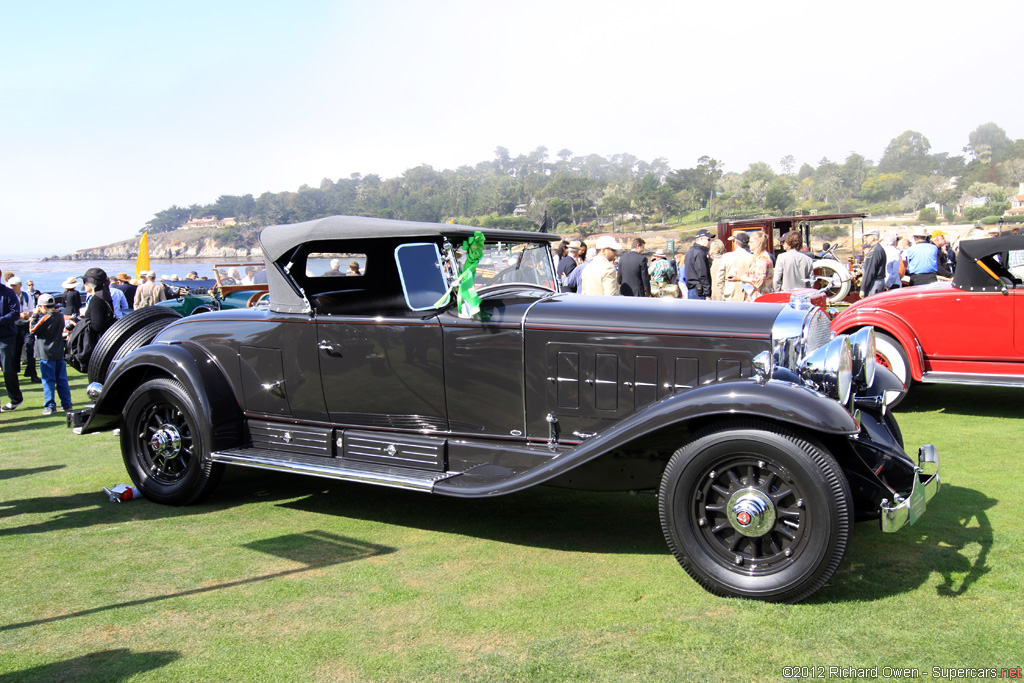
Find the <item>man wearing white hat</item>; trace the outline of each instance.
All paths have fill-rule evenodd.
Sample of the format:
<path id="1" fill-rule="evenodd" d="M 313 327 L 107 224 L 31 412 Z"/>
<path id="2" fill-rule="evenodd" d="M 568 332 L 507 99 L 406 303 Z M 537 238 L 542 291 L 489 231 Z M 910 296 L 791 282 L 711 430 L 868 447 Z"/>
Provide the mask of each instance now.
<path id="1" fill-rule="evenodd" d="M 924 228 L 916 228 L 912 234 L 915 244 L 904 252 L 907 265 L 906 271 L 910 278 L 910 285 L 914 286 L 933 283 L 937 281 L 938 262 L 938 248 L 928 241 L 929 232 Z"/>
<path id="2" fill-rule="evenodd" d="M 21 313 L 19 299 L 12 289 L 0 280 L 0 366 L 9 403 L 4 404 L 0 409 L 4 412 L 16 409 L 22 403 L 23 397 L 18 378 L 18 368 L 15 356 L 16 340 L 16 324 L 21 318 Z"/>
<path id="3" fill-rule="evenodd" d="M 592 263 L 588 265 L 582 276 L 582 293 L 596 295 L 620 295 L 616 270 L 613 262 L 617 254 L 621 249 L 621 245 L 610 235 L 598 237 L 595 249 L 597 253 Z"/>

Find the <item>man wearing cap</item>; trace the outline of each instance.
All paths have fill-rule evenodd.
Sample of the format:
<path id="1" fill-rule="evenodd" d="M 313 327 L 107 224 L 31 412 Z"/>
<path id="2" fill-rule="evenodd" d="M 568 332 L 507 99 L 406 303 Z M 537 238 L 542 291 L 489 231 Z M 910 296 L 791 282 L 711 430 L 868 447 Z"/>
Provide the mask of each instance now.
<path id="1" fill-rule="evenodd" d="M 931 234 L 931 242 L 938 248 L 939 253 L 937 274 L 942 277 L 951 278 L 955 270 L 956 262 L 956 254 L 945 238 L 945 233 L 938 229 L 934 229 Z"/>
<path id="2" fill-rule="evenodd" d="M 938 262 L 938 249 L 935 245 L 928 242 L 928 231 L 923 228 L 917 228 L 912 233 L 915 244 L 905 251 L 906 271 L 910 278 L 910 285 L 915 286 L 933 283 L 937 281 Z"/>
<path id="3" fill-rule="evenodd" d="M 810 287 L 813 283 L 813 261 L 807 254 L 802 251 L 803 241 L 802 236 L 798 230 L 793 230 L 786 233 L 783 237 L 783 253 L 779 255 L 776 261 L 773 280 L 776 291 L 790 291 L 794 289 Z"/>
<path id="4" fill-rule="evenodd" d="M 718 285 L 722 292 L 723 301 L 745 302 L 745 295 L 739 277 L 746 274 L 753 262 L 753 256 L 749 250 L 749 233 L 745 231 L 738 231 L 728 238 L 733 244 L 733 250 L 726 253 L 720 258 L 721 266 L 715 269 L 718 280 Z"/>
<path id="5" fill-rule="evenodd" d="M 877 231 L 864 232 L 863 248 L 867 253 L 863 265 L 863 271 L 859 293 L 860 299 L 885 291 L 887 257 L 883 246 L 879 241 Z"/>
<path id="6" fill-rule="evenodd" d="M 39 359 L 39 364 L 42 377 L 44 400 L 42 415 L 46 416 L 51 415 L 56 411 L 55 395 L 59 396 L 63 411 L 69 411 L 73 409 L 64 356 L 64 317 L 56 307 L 56 302 L 50 294 L 43 294 L 30 318 L 30 328 L 35 337 L 35 352 Z"/>
<path id="7" fill-rule="evenodd" d="M 16 343 L 16 324 L 21 318 L 19 298 L 12 289 L 0 280 L 0 367 L 2 371 L 8 402 L 0 407 L 0 411 L 5 412 L 16 409 L 21 403 L 23 399 L 18 377 L 18 364 L 15 355 Z"/>
<path id="8" fill-rule="evenodd" d="M 686 254 L 684 262 L 685 278 L 688 299 L 708 299 L 711 295 L 710 263 L 709 248 L 712 233 L 706 229 L 702 229 L 697 233 L 693 244 Z"/>
<path id="9" fill-rule="evenodd" d="M 167 298 L 163 285 L 156 282 L 156 275 L 155 271 L 149 271 L 144 274 L 146 278 L 145 282 L 138 287 L 134 301 L 134 308 L 137 309 L 153 305 Z M 140 277 L 144 275 L 140 273 Z"/>
<path id="10" fill-rule="evenodd" d="M 618 280 L 620 287 L 620 294 L 624 296 L 649 297 L 651 293 L 651 288 L 648 261 L 647 257 L 643 254 L 645 242 L 642 238 L 634 238 L 631 243 L 631 249 L 619 258 Z"/>
<path id="11" fill-rule="evenodd" d="M 116 280 L 111 282 L 110 286 L 112 291 L 115 289 L 119 290 L 124 296 L 125 301 L 129 310 L 133 309 L 135 296 L 138 289 L 136 285 L 132 285 L 130 276 L 126 273 L 122 272 L 117 275 Z M 114 296 L 112 292 L 112 297 Z"/>
<path id="12" fill-rule="evenodd" d="M 582 278 L 582 293 L 592 295 L 620 295 L 617 275 L 613 261 L 621 247 L 615 238 L 609 235 L 598 237 L 596 244 L 596 254 L 592 262 L 584 270 Z"/>

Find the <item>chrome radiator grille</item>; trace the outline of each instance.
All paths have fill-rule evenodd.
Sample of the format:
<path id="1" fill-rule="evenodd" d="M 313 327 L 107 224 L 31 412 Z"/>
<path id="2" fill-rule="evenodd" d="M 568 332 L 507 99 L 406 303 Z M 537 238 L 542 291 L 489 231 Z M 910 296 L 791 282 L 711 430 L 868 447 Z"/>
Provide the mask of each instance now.
<path id="1" fill-rule="evenodd" d="M 805 349 L 804 354 L 808 353 L 828 343 L 831 338 L 831 333 L 830 324 L 827 315 L 820 310 L 815 310 L 805 323 L 804 330 Z"/>

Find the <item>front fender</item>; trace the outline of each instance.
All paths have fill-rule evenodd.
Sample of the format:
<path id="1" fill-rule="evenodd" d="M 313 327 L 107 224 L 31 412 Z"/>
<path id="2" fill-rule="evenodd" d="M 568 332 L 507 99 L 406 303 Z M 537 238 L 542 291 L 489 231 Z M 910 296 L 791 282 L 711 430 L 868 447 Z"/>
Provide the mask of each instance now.
<path id="1" fill-rule="evenodd" d="M 546 482 L 598 457 L 664 428 L 698 419 L 712 417 L 755 416 L 793 425 L 802 429 L 830 435 L 847 436 L 859 433 L 860 428 L 853 416 L 840 404 L 811 389 L 782 381 L 769 381 L 763 385 L 752 379 L 713 384 L 670 396 L 651 405 L 601 433 L 539 466 L 518 474 L 503 476 L 491 469 L 485 477 L 471 472 L 435 483 L 434 493 L 462 497 L 476 497 L 511 493 Z"/>
<path id="2" fill-rule="evenodd" d="M 865 326 L 871 326 L 894 337 L 903 347 L 907 356 L 911 375 L 915 381 L 920 381 L 923 376 L 923 360 L 919 342 L 911 327 L 901 318 L 885 310 L 864 306 L 839 315 L 832 323 L 832 331 L 837 334 L 849 333 Z"/>
<path id="3" fill-rule="evenodd" d="M 87 422 L 82 428 L 82 434 L 110 429 L 119 426 L 122 412 L 132 392 L 144 382 L 155 377 L 168 377 L 180 382 L 195 402 L 196 412 L 202 422 L 201 428 L 213 438 L 213 448 L 238 445 L 241 435 L 241 410 L 227 378 L 214 359 L 197 345 L 185 343 L 158 343 L 145 346 L 129 354 L 113 368 Z"/>

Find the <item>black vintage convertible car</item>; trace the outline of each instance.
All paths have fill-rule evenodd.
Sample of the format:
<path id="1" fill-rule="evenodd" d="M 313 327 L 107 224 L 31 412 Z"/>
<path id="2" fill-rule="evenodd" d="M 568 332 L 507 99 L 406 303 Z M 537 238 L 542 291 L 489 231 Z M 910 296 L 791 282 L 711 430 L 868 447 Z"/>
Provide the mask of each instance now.
<path id="1" fill-rule="evenodd" d="M 214 488 L 226 463 L 461 497 L 490 497 L 542 484 L 598 491 L 655 490 L 668 546 L 688 574 L 714 594 L 793 602 L 809 596 L 828 580 L 845 556 L 855 520 L 878 519 L 883 532 L 917 521 L 940 484 L 935 447 L 921 446 L 916 459 L 906 455 L 897 423 L 885 407 L 883 393 L 902 386 L 887 369 L 876 368 L 873 331 L 832 337 L 827 315 L 798 296 L 787 304 L 750 304 L 558 294 L 550 254 L 552 235 L 340 216 L 264 229 L 260 238 L 269 277 L 269 308 L 217 312 L 171 321 L 151 342 L 113 362 L 103 385 L 89 385 L 94 405 L 68 419 L 82 433 L 119 428 L 123 458 L 132 480 L 150 501 L 178 505 L 196 502 Z M 337 277 L 335 263 L 358 265 L 350 276 Z"/>

